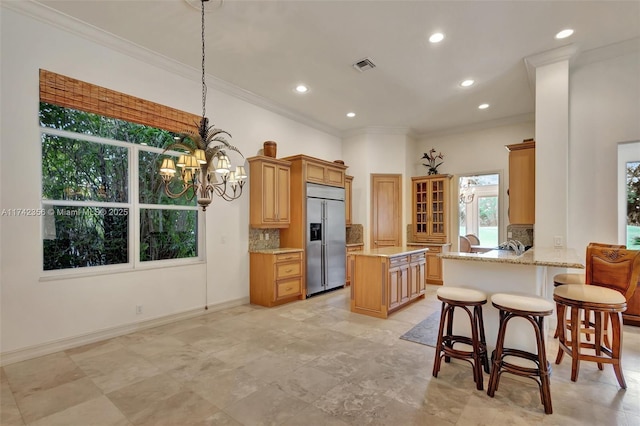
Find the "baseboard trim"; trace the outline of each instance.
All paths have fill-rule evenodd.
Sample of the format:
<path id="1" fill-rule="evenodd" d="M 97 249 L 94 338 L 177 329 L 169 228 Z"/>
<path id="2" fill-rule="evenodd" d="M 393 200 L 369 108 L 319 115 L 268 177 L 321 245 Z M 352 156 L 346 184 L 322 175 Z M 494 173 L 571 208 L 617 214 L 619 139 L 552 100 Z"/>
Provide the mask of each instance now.
<path id="1" fill-rule="evenodd" d="M 128 334 L 134 332 L 152 328 L 195 317 L 250 303 L 249 302 L 249 297 L 242 298 L 228 301 L 213 305 L 209 305 L 207 310 L 202 307 L 164 316 L 154 318 L 134 323 L 109 328 L 68 338 L 61 339 L 24 348 L 0 353 L 0 366 L 4 366 L 18 362 L 27 360 L 96 342 Z"/>

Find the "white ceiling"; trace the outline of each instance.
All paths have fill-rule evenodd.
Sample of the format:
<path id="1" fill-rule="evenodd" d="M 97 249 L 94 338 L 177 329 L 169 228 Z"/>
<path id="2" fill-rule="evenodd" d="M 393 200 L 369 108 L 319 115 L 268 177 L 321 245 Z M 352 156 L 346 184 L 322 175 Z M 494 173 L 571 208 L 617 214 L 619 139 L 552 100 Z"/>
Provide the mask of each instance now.
<path id="1" fill-rule="evenodd" d="M 495 120 L 509 121 L 528 116 L 534 112 L 534 100 L 523 58 L 573 43 L 582 52 L 640 36 L 640 1 L 401 1 L 338 1 L 324 0 L 270 1 L 210 0 L 206 15 L 207 73 L 339 133 L 367 127 L 401 127 L 418 134 L 432 134 Z M 140 1 L 96 0 L 73 1 L 55 0 L 40 3 L 151 50 L 198 69 L 201 63 L 200 12 L 183 0 Z M 369 56 L 378 67 L 362 73 L 352 68 L 352 63 Z M 575 29 L 574 36 L 564 40 L 554 40 L 554 35 L 563 28 Z M 436 30 L 445 33 L 445 41 L 435 45 L 426 40 Z M 300 82 L 311 87 L 308 93 L 299 96 L 293 89 Z M 468 77 L 477 81 L 474 86 L 464 89 L 457 84 Z M 492 106 L 480 111 L 476 106 L 485 102 Z M 354 119 L 345 118 L 349 110 L 358 113 Z"/>

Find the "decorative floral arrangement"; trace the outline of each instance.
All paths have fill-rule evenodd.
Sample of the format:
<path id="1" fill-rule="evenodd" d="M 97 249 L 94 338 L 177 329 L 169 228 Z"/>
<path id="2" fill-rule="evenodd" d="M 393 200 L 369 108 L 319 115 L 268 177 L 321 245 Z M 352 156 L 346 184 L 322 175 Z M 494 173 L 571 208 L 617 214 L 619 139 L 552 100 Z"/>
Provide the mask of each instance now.
<path id="1" fill-rule="evenodd" d="M 422 164 L 428 168 L 428 174 L 431 175 L 438 174 L 437 168 L 444 162 L 442 161 L 444 157 L 441 152 L 436 155 L 436 151 L 433 147 L 428 153 L 424 153 L 422 159 L 427 159 L 429 164 L 425 163 Z"/>

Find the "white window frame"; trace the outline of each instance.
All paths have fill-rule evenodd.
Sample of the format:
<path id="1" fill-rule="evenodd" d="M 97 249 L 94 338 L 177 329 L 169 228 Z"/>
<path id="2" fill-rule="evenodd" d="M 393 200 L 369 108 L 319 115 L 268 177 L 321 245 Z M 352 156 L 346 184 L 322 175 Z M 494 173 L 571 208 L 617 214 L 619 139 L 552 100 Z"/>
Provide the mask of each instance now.
<path id="1" fill-rule="evenodd" d="M 640 161 L 640 141 L 633 141 L 631 142 L 623 142 L 618 144 L 617 184 L 618 190 L 618 244 L 626 244 L 627 240 L 627 201 L 626 172 L 626 163 Z"/>
<path id="2" fill-rule="evenodd" d="M 41 243 L 40 257 L 41 275 L 40 280 L 45 281 L 73 277 L 92 276 L 134 271 L 155 269 L 165 267 L 174 267 L 204 263 L 204 226 L 202 226 L 205 216 L 198 206 L 142 204 L 139 200 L 138 176 L 139 162 L 139 152 L 146 152 L 163 153 L 164 149 L 122 141 L 47 127 L 39 126 L 41 145 L 43 135 L 52 135 L 92 143 L 102 144 L 126 148 L 128 152 L 128 203 L 89 201 L 59 200 L 43 200 L 42 185 L 43 180 L 42 171 L 42 164 L 40 164 L 40 194 L 41 206 L 45 211 L 63 203 L 67 206 L 93 207 L 108 208 L 129 208 L 128 227 L 128 262 L 119 264 L 50 270 L 44 270 L 44 256 Z M 177 259 L 168 259 L 145 261 L 140 261 L 140 210 L 145 208 L 163 210 L 188 210 L 197 212 L 197 228 L 196 232 L 197 244 L 197 256 Z M 40 237 L 44 241 L 44 230 L 43 221 L 40 221 Z M 167 151 L 165 154 L 179 156 L 179 152 Z"/>

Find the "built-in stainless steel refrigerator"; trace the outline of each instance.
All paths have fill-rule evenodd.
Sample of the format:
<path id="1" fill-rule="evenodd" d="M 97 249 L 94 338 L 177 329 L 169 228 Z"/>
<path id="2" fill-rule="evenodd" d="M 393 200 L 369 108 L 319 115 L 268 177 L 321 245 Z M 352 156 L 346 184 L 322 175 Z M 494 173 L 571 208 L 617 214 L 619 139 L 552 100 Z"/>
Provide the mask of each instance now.
<path id="1" fill-rule="evenodd" d="M 346 249 L 345 206 L 344 202 L 345 196 L 344 188 L 334 187 L 307 183 L 307 239 L 306 262 L 306 280 L 307 296 L 345 285 Z"/>

